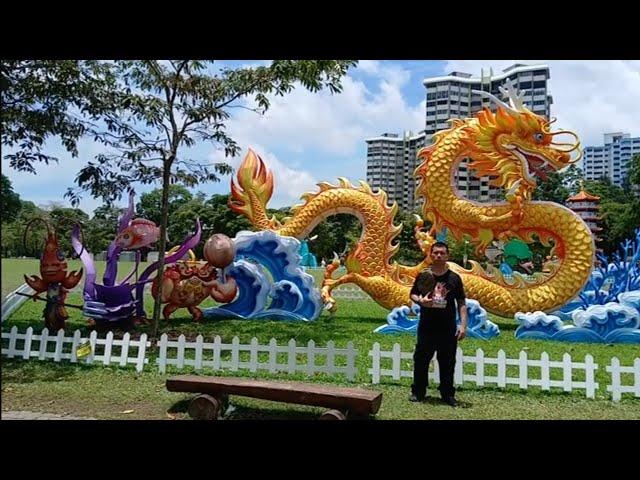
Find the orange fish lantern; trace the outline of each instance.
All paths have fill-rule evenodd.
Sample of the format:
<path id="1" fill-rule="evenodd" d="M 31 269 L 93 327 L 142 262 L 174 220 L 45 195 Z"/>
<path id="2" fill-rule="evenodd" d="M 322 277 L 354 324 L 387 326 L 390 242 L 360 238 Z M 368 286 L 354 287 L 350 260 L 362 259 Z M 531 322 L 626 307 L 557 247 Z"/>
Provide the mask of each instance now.
<path id="1" fill-rule="evenodd" d="M 160 230 L 153 221 L 141 218 L 138 218 L 131 221 L 129 225 L 116 237 L 115 242 L 117 246 L 125 250 L 137 250 L 155 243 L 159 238 L 160 234 Z"/>

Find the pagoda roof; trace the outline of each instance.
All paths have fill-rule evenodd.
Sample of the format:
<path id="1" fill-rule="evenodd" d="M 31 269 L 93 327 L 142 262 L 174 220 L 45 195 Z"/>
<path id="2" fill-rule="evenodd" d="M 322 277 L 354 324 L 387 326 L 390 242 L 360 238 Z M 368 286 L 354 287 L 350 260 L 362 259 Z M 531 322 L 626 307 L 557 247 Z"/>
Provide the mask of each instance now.
<path id="1" fill-rule="evenodd" d="M 584 189 L 580 189 L 582 190 L 576 194 L 570 197 L 569 197 L 567 201 L 573 202 L 584 201 L 599 201 L 601 197 L 593 195 L 592 195 L 584 191 Z"/>

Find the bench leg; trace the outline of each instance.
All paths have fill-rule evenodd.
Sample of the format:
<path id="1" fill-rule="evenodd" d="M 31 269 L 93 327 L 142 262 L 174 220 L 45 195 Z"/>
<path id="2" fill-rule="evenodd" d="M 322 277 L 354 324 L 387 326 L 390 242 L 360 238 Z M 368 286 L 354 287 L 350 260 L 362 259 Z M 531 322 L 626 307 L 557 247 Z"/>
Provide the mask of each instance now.
<path id="1" fill-rule="evenodd" d="M 201 394 L 193 399 L 190 403 L 188 410 L 190 417 L 196 420 L 215 420 L 217 419 L 221 409 L 221 403 L 218 399 L 206 394 Z"/>
<path id="2" fill-rule="evenodd" d="M 227 394 L 220 394 L 215 397 L 218 401 L 220 405 L 220 412 L 223 416 L 227 410 L 229 406 L 229 395 Z"/>
<path id="3" fill-rule="evenodd" d="M 320 420 L 346 420 L 346 416 L 341 411 L 333 409 L 334 410 L 329 410 L 325 412 L 320 416 Z"/>

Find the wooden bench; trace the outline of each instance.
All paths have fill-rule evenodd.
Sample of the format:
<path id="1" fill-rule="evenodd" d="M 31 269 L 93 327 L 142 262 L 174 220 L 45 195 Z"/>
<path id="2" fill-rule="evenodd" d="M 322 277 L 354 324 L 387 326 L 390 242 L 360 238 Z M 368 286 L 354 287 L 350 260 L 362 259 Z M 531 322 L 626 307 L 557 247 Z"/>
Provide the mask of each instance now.
<path id="1" fill-rule="evenodd" d="M 226 409 L 229 394 L 281 402 L 330 408 L 319 418 L 344 420 L 348 417 L 368 417 L 377 413 L 382 402 L 382 393 L 363 389 L 336 387 L 298 382 L 284 382 L 227 377 L 214 377 L 190 375 L 182 375 L 166 379 L 166 390 L 173 392 L 191 392 L 200 394 L 192 400 L 189 406 L 189 415 L 195 419 L 216 419 Z"/>

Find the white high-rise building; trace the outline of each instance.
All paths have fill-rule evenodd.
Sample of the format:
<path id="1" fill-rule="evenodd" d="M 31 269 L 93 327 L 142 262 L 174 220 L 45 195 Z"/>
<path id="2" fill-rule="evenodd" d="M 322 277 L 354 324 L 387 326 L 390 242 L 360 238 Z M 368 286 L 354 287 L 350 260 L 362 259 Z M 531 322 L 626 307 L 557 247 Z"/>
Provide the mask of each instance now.
<path id="1" fill-rule="evenodd" d="M 421 199 L 415 200 L 414 195 L 416 182 L 413 176 L 413 172 L 417 166 L 417 152 L 426 145 L 424 132 L 414 136 L 412 132 L 405 132 L 403 136 L 392 133 L 385 133 L 378 137 L 366 139 L 367 147 L 367 182 L 374 188 L 381 188 L 387 193 L 389 205 L 396 201 L 400 209 L 406 212 L 412 212 L 419 208 Z"/>
<path id="2" fill-rule="evenodd" d="M 426 91 L 426 116 L 425 131 L 427 144 L 431 143 L 434 132 L 451 127 L 447 119 L 456 118 L 468 118 L 486 106 L 495 112 L 496 106 L 487 98 L 470 92 L 475 89 L 490 92 L 495 96 L 506 100 L 498 89 L 509 80 L 520 91 L 524 93 L 524 104 L 532 111 L 549 119 L 552 100 L 547 84 L 550 74 L 549 67 L 545 65 L 531 65 L 515 64 L 494 75 L 491 69 L 487 75 L 483 70 L 480 77 L 474 77 L 470 74 L 461 72 L 453 72 L 446 76 L 427 78 L 423 81 Z M 487 201 L 499 198 L 499 189 L 489 186 L 489 177 L 478 179 L 472 176 L 467 170 L 467 160 L 461 162 L 455 178 L 458 189 L 464 197 L 478 201 Z"/>
<path id="3" fill-rule="evenodd" d="M 626 133 L 617 132 L 604 134 L 604 145 L 600 146 L 588 146 L 584 148 L 582 167 L 585 178 L 591 180 L 597 180 L 603 177 L 607 177 L 616 185 L 621 186 L 626 178 L 628 171 L 628 166 L 633 156 L 640 153 L 640 137 L 631 138 L 630 134 Z"/>

